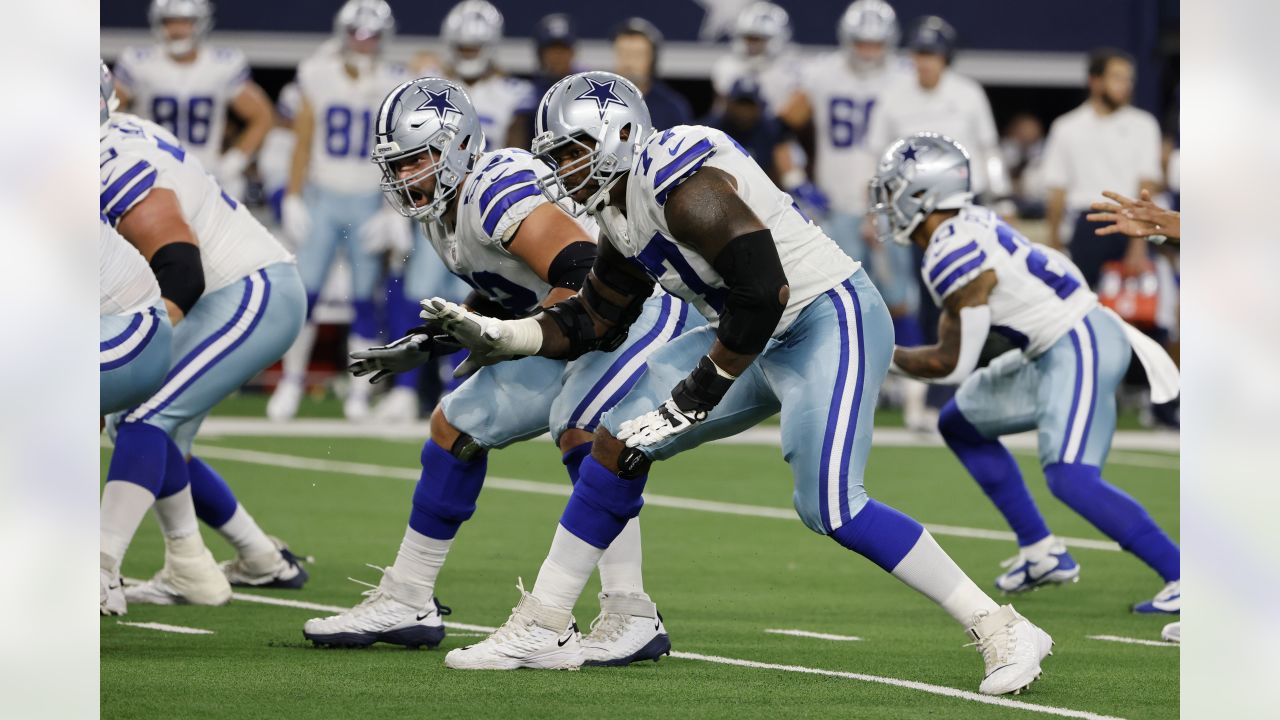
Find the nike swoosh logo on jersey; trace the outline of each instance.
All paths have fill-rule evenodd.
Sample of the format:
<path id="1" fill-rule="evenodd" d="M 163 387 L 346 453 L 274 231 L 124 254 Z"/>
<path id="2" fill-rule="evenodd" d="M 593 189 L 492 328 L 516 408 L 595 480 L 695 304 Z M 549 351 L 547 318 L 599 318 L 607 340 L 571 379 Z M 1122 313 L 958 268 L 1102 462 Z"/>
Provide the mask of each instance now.
<path id="1" fill-rule="evenodd" d="M 670 155 L 673 157 L 678 153 L 686 139 L 682 138 L 674 147 L 669 150 Z"/>

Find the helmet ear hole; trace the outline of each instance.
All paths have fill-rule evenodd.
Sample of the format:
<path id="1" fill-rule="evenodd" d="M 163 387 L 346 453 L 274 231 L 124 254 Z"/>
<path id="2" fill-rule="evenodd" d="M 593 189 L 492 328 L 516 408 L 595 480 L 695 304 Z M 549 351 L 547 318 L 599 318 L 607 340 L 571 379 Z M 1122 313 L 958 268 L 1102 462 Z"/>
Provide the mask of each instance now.
<path id="1" fill-rule="evenodd" d="M 627 123 L 620 128 L 619 133 L 619 138 L 622 140 L 628 140 L 631 133 L 632 127 L 632 123 Z"/>

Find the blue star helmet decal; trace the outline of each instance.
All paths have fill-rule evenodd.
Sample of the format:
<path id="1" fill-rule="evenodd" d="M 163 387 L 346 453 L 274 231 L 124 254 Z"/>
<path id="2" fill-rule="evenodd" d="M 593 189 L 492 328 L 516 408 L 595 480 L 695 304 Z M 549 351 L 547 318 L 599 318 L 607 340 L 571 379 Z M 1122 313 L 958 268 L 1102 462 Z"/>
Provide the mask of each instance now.
<path id="1" fill-rule="evenodd" d="M 907 143 L 906 148 L 901 151 L 901 159 L 905 161 L 909 160 L 913 161 L 917 160 L 915 147 Z"/>
<path id="2" fill-rule="evenodd" d="M 435 111 L 441 120 L 443 120 L 447 112 L 452 111 L 456 113 L 461 113 L 460 109 L 449 100 L 449 88 L 435 94 L 426 88 L 419 88 L 419 92 L 427 97 L 427 100 L 417 107 L 414 111 L 430 110 Z"/>
<path id="3" fill-rule="evenodd" d="M 625 102 L 613 91 L 616 81 L 612 80 L 602 83 L 597 82 L 589 77 L 585 78 L 590 88 L 578 96 L 574 100 L 589 100 L 595 102 L 602 119 L 606 110 L 612 103 L 625 107 Z"/>

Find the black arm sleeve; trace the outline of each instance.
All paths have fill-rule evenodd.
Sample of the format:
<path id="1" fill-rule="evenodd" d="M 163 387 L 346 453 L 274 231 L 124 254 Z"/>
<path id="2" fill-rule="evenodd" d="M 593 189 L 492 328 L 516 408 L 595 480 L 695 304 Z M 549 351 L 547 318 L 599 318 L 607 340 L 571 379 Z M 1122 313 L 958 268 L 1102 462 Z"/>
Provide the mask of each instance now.
<path id="1" fill-rule="evenodd" d="M 579 241 L 570 244 L 563 248 L 552 261 L 548 270 L 548 281 L 551 286 L 579 290 L 595 262 L 597 255 L 597 247 L 595 243 L 587 241 Z"/>
<path id="2" fill-rule="evenodd" d="M 771 232 L 765 228 L 738 236 L 728 242 L 717 255 L 712 265 L 724 279 L 729 291 L 717 332 L 717 339 L 729 350 L 742 354 L 757 354 L 762 351 L 773 333 L 785 309 L 784 292 L 788 284 Z"/>
<path id="3" fill-rule="evenodd" d="M 163 246 L 154 253 L 149 263 L 160 287 L 162 296 L 175 304 L 184 314 L 189 312 L 202 295 L 205 287 L 203 267 L 199 248 L 190 242 L 174 242 Z"/>

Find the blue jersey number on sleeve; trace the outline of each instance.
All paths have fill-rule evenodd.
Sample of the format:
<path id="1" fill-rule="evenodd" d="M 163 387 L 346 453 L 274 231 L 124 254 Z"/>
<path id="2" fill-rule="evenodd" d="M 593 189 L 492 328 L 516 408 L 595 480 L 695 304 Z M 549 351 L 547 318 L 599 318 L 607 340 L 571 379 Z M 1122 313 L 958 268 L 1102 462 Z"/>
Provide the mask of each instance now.
<path id="1" fill-rule="evenodd" d="M 1021 247 L 1027 248 L 1026 266 L 1029 272 L 1050 287 L 1059 298 L 1066 299 L 1082 286 L 1080 282 L 1069 274 L 1054 272 L 1049 266 L 1050 258 L 1009 225 L 999 221 L 996 228 L 998 240 L 1002 247 L 1012 255 Z"/>

